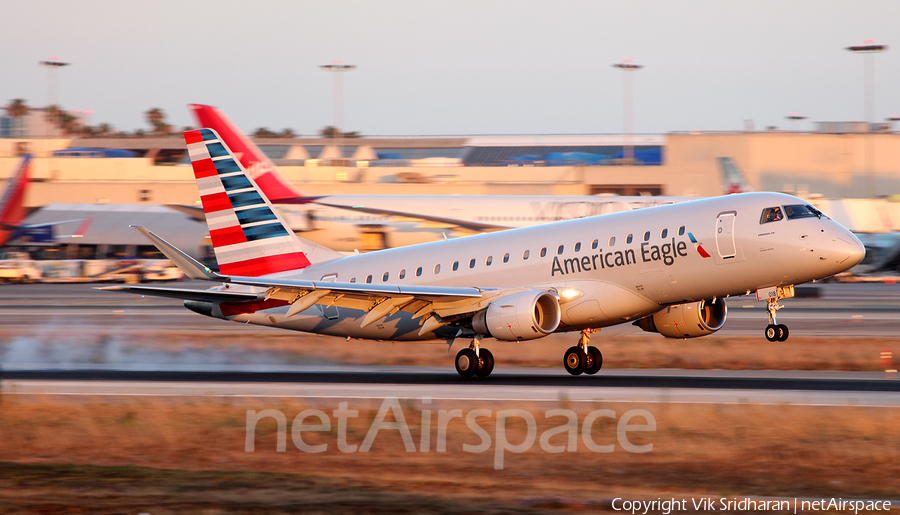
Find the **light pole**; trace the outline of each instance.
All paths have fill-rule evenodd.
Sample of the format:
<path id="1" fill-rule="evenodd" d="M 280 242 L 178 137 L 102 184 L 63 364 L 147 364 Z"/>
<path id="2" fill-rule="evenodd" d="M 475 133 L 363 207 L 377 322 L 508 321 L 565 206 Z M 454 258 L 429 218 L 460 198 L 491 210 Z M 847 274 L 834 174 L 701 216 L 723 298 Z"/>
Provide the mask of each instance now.
<path id="1" fill-rule="evenodd" d="M 885 45 L 876 45 L 870 40 L 866 40 L 863 45 L 846 47 L 846 50 L 855 53 L 861 53 L 865 55 L 864 74 L 865 89 L 864 90 L 864 104 L 866 129 L 866 133 L 871 132 L 871 124 L 874 117 L 874 54 L 882 52 L 889 48 Z M 871 144 L 869 135 L 864 135 L 864 171 L 867 177 L 867 196 L 871 199 L 874 195 L 874 179 L 871 165 L 873 160 Z"/>
<path id="2" fill-rule="evenodd" d="M 625 144 L 623 156 L 625 164 L 633 164 L 634 160 L 634 154 L 632 141 L 633 121 L 633 105 L 632 90 L 633 86 L 632 73 L 642 68 L 644 66 L 635 64 L 629 59 L 620 63 L 612 64 L 613 67 L 623 70 L 624 74 L 623 95 L 623 121 L 625 136 Z"/>
<path id="3" fill-rule="evenodd" d="M 336 141 L 340 132 L 343 138 L 342 128 L 343 103 L 342 80 L 343 72 L 351 71 L 357 68 L 355 65 L 342 64 L 342 61 L 334 61 L 333 64 L 319 66 L 320 70 L 332 72 L 333 76 L 333 86 L 334 90 L 333 94 L 334 112 L 334 126 L 333 137 Z"/>
<path id="4" fill-rule="evenodd" d="M 62 67 L 72 64 L 55 60 L 59 57 L 52 57 L 48 60 L 39 62 L 40 65 L 46 67 L 48 70 L 48 114 L 51 107 L 56 105 L 58 92 L 57 81 L 57 70 Z M 47 135 L 50 136 L 50 128 L 48 128 Z M 57 111 L 56 115 L 57 119 L 59 115 Z"/>
<path id="5" fill-rule="evenodd" d="M 794 122 L 806 119 L 807 117 L 802 115 L 798 112 L 792 112 L 785 118 L 789 120 L 790 130 L 793 132 L 795 128 L 794 126 Z"/>
<path id="6" fill-rule="evenodd" d="M 885 45 L 875 45 L 870 39 L 862 45 L 846 47 L 848 51 L 865 55 L 864 74 L 865 89 L 864 90 L 864 112 L 866 124 L 870 124 L 874 118 L 874 54 L 882 52 L 889 48 Z M 871 129 L 867 125 L 867 132 Z"/>

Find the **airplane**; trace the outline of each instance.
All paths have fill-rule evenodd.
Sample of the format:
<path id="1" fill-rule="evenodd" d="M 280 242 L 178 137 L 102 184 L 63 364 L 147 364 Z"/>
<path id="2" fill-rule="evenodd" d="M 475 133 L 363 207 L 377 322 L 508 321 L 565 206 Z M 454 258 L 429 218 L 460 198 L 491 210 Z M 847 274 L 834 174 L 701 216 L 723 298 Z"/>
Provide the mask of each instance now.
<path id="1" fill-rule="evenodd" d="M 293 229 L 304 237 L 337 250 L 346 251 L 376 247 L 394 247 L 442 239 L 448 234 L 461 236 L 630 210 L 689 200 L 696 197 L 602 196 L 550 196 L 508 195 L 504 196 L 430 195 L 343 195 L 307 196 L 288 181 L 266 155 L 218 108 L 200 104 L 189 104 L 189 108 L 198 126 L 216 130 L 269 198 L 287 219 Z M 202 213 L 194 206 L 169 206 L 187 213 L 202 221 Z"/>
<path id="2" fill-rule="evenodd" d="M 10 179 L 10 183 L 0 197 L 0 247 L 4 247 L 8 243 L 14 240 L 24 243 L 53 243 L 57 238 L 72 237 L 78 237 L 84 234 L 90 224 L 89 220 L 78 219 L 36 224 L 22 224 L 27 211 L 24 205 L 25 192 L 30 181 L 31 161 L 31 154 L 24 154 L 18 167 Z M 58 225 L 68 224 L 81 222 L 74 234 L 68 235 L 54 235 L 53 228 Z"/>
<path id="3" fill-rule="evenodd" d="M 125 285 L 99 289 L 182 299 L 189 310 L 214 318 L 298 331 L 369 340 L 422 341 L 472 339 L 456 356 L 455 368 L 462 377 L 488 377 L 495 366 L 493 354 L 483 343 L 488 338 L 509 342 L 537 339 L 556 332 L 581 332 L 578 342 L 564 352 L 563 365 L 571 375 L 598 373 L 603 363 L 601 351 L 589 343 L 592 332 L 626 322 L 670 338 L 691 338 L 711 334 L 722 328 L 727 316 L 726 297 L 755 294 L 766 303 L 769 322 L 764 332 L 768 341 L 786 341 L 789 329 L 775 320 L 780 300 L 792 297 L 794 285 L 831 276 L 857 264 L 865 255 L 864 247 L 849 231 L 797 197 L 779 193 L 745 193 L 534 226 L 348 256 L 296 236 L 216 131 L 205 128 L 184 133 L 220 271 L 215 273 L 146 228 L 136 227 L 190 278 L 221 283 L 207 290 Z"/>
<path id="4" fill-rule="evenodd" d="M 31 158 L 30 154 L 24 154 L 17 169 L 11 177 L 10 182 L 0 199 L 0 247 L 4 246 L 16 233 L 22 229 L 21 222 L 25 216 L 24 198 L 26 189 L 30 181 Z"/>

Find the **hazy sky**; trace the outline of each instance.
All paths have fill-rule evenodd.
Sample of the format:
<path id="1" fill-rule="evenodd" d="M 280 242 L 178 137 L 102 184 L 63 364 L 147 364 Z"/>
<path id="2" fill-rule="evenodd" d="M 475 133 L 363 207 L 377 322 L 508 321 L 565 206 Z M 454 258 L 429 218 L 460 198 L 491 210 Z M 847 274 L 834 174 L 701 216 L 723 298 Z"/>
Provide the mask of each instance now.
<path id="1" fill-rule="evenodd" d="M 787 115 L 796 111 L 810 118 L 794 127 L 809 128 L 812 121 L 863 120 L 863 58 L 843 49 L 867 39 L 893 47 L 875 57 L 875 116 L 879 120 L 900 111 L 900 1 L 792 0 L 568 1 L 415 0 L 409 1 L 193 1 L 6 1 L 1 2 L 0 103 L 24 97 L 31 106 L 47 104 L 47 71 L 36 63 L 53 56 L 74 64 L 59 71 L 59 102 L 64 108 L 94 110 L 93 123 L 107 122 L 124 131 L 148 127 L 142 113 L 155 106 L 163 109 L 175 126 L 192 125 L 185 103 L 206 103 L 221 107 L 247 132 L 263 126 L 278 130 L 289 127 L 306 136 L 333 122 L 332 76 L 316 67 L 340 59 L 359 68 L 344 75 L 344 128 L 369 135 L 621 133 L 623 125 L 623 76 L 612 64 L 628 58 L 647 67 L 634 74 L 635 133 L 661 133 L 679 130 L 741 130 L 748 119 L 759 129 L 771 125 L 788 128 Z"/>

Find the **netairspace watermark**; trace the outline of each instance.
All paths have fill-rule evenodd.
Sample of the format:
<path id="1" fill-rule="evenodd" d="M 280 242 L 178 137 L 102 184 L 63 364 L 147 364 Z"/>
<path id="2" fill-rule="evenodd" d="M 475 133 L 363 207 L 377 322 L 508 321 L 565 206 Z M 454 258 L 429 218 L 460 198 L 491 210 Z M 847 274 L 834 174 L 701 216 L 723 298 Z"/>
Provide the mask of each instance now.
<path id="1" fill-rule="evenodd" d="M 793 513 L 815 511 L 840 511 L 853 513 L 891 510 L 891 501 L 877 500 L 855 500 L 838 498 L 822 499 L 757 499 L 746 497 L 722 497 L 717 499 L 709 497 L 684 499 L 626 500 L 614 498 L 611 504 L 612 510 L 634 514 L 646 515 L 651 512 L 666 515 L 679 511 L 725 511 L 729 512 L 746 511 L 788 512 Z"/>
<path id="2" fill-rule="evenodd" d="M 522 453 L 528 451 L 537 441 L 542 450 L 549 453 L 577 452 L 579 428 L 583 446 L 594 453 L 610 453 L 615 451 L 615 443 L 598 444 L 592 433 L 595 422 L 605 419 L 617 419 L 616 411 L 609 409 L 598 409 L 587 414 L 579 425 L 578 415 L 574 411 L 566 409 L 552 409 L 543 413 L 544 418 L 559 420 L 562 424 L 544 431 L 538 439 L 537 420 L 532 413 L 523 409 L 507 409 L 494 412 L 489 409 L 473 409 L 464 414 L 461 409 L 437 410 L 435 452 L 447 452 L 447 427 L 452 419 L 464 419 L 467 427 L 482 440 L 478 445 L 462 444 L 462 451 L 469 453 L 485 453 L 494 445 L 494 469 L 503 470 L 505 453 Z M 331 432 L 333 416 L 337 421 L 336 448 L 343 453 L 369 452 L 380 431 L 398 431 L 407 452 L 431 452 L 432 410 L 422 408 L 420 439 L 418 449 L 415 444 L 398 397 L 386 397 L 361 444 L 347 442 L 347 419 L 359 417 L 359 411 L 348 409 L 348 402 L 341 402 L 330 416 L 320 409 L 308 409 L 296 414 L 290 426 L 291 440 L 299 450 L 308 453 L 321 453 L 327 451 L 329 444 L 308 445 L 303 438 L 303 432 Z M 656 431 L 656 420 L 649 411 L 641 409 L 633 409 L 623 413 L 616 426 L 616 439 L 621 449 L 633 453 L 646 453 L 652 450 L 654 444 L 636 445 L 629 441 L 627 433 Z M 245 452 L 254 452 L 256 428 L 259 420 L 272 417 L 277 423 L 276 452 L 287 452 L 287 418 L 281 410 L 267 409 L 261 411 L 247 410 Z M 518 443 L 509 442 L 506 434 L 507 420 L 523 420 L 527 427 L 525 439 Z M 567 433 L 567 445 L 551 445 L 550 438 Z M 430 397 L 423 397 L 421 402 L 426 405 L 431 403 Z M 493 437 L 485 427 L 489 427 L 493 418 Z M 394 421 L 386 421 L 388 413 L 393 415 Z M 318 419 L 318 423 L 306 423 L 307 419 Z"/>

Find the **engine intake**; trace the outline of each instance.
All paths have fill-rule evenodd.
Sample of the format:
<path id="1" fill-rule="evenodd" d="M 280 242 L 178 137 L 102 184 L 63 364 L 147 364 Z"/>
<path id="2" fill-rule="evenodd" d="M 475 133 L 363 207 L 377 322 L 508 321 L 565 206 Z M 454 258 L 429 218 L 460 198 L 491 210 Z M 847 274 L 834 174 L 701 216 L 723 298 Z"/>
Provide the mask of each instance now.
<path id="1" fill-rule="evenodd" d="M 547 335 L 556 330 L 560 322 L 561 315 L 558 301 L 556 297 L 548 292 L 536 291 L 526 291 L 501 298 L 489 304 L 487 308 L 477 313 L 473 320 L 473 328 L 477 333 L 491 336 L 499 340 L 511 341 L 537 339 Z"/>
<path id="2" fill-rule="evenodd" d="M 713 301 L 701 301 L 670 306 L 650 316 L 644 318 L 633 323 L 645 331 L 659 333 L 666 337 L 683 339 L 708 335 L 717 331 L 723 327 L 727 314 L 727 307 L 724 299 L 717 299 Z"/>

